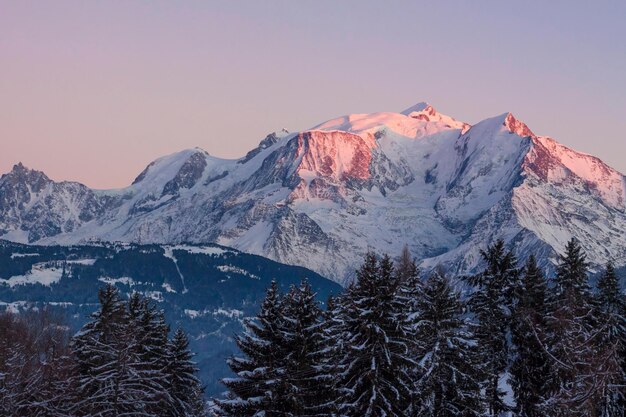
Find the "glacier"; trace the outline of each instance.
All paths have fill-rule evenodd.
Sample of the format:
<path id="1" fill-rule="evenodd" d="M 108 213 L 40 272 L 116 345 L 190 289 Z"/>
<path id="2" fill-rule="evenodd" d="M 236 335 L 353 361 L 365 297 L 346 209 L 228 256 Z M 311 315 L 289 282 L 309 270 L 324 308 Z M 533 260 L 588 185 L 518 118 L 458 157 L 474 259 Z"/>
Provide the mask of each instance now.
<path id="1" fill-rule="evenodd" d="M 291 133 L 284 130 L 267 135 L 256 148 L 238 160 L 213 157 L 200 148 L 189 149 L 154 160 L 126 189 L 94 190 L 75 182 L 57 182 L 20 164 L 0 178 L 0 239 L 33 244 L 76 244 L 102 241 L 147 244 L 215 243 L 289 264 L 304 266 L 343 284 L 349 282 L 367 250 L 398 254 L 406 244 L 425 270 L 441 266 L 453 274 L 474 273 L 481 265 L 480 250 L 500 237 L 523 259 L 535 252 L 545 270 L 553 269 L 558 255 L 570 237 L 579 239 L 594 269 L 613 259 L 618 266 L 626 265 L 626 178 L 594 156 L 572 150 L 550 138 L 538 135 L 508 112 L 471 125 L 438 112 L 428 103 L 419 103 L 403 111 L 348 115 L 330 120 L 304 131 Z"/>

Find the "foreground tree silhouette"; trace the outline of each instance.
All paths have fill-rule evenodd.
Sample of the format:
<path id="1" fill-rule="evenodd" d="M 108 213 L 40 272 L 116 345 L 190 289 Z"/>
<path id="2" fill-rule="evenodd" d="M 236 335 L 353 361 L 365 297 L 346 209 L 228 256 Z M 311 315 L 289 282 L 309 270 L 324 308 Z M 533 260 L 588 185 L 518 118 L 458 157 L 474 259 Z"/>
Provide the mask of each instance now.
<path id="1" fill-rule="evenodd" d="M 546 335 L 547 295 L 548 287 L 546 279 L 537 265 L 535 257 L 531 255 L 526 264 L 523 275 L 521 288 L 518 293 L 518 302 L 515 309 L 512 321 L 512 339 L 514 348 L 515 358 L 511 367 L 511 380 L 516 402 L 516 414 L 520 417 L 541 417 L 545 415 L 539 405 L 544 401 L 547 393 L 546 378 L 550 373 L 549 360 L 544 345 Z"/>
<path id="2" fill-rule="evenodd" d="M 600 394 L 599 387 L 604 359 L 597 355 L 595 347 L 594 314 L 593 301 L 588 279 L 586 256 L 577 240 L 573 239 L 566 246 L 565 254 L 560 257 L 555 284 L 554 293 L 551 298 L 547 320 L 548 337 L 547 343 L 551 369 L 549 385 L 549 398 L 545 401 L 544 412 L 549 415 L 562 416 L 593 416 L 596 412 Z"/>
<path id="3" fill-rule="evenodd" d="M 158 310 L 147 300 L 134 293 L 126 304 L 121 300 L 117 289 L 110 284 L 99 291 L 100 308 L 91 315 L 91 320 L 74 336 L 71 345 L 74 360 L 73 395 L 67 399 L 71 409 L 70 415 L 117 416 L 177 416 L 194 417 L 203 415 L 202 390 L 193 375 L 195 371 L 190 361 L 190 354 L 179 333 L 171 343 L 168 339 L 169 330 L 162 311 Z M 187 385 L 187 390 L 182 395 L 179 387 L 182 379 Z"/>
<path id="4" fill-rule="evenodd" d="M 406 306 L 398 295 L 398 283 L 394 276 L 393 264 L 387 255 L 379 261 L 373 253 L 366 256 L 365 263 L 357 273 L 357 282 L 346 291 L 345 299 L 341 304 L 345 309 L 342 314 L 343 325 L 344 351 L 339 363 L 340 407 L 341 414 L 349 417 L 390 416 L 405 416 L 411 402 L 412 384 L 411 369 L 415 368 L 416 364 L 412 357 L 411 327 L 407 315 Z"/>
<path id="5" fill-rule="evenodd" d="M 243 355 L 230 358 L 227 363 L 237 376 L 233 378 L 226 378 L 221 381 L 230 390 L 226 399 L 215 401 L 218 407 L 217 414 L 221 416 L 243 417 L 264 415 L 268 417 L 282 415 L 282 411 L 287 408 L 283 395 L 285 371 L 283 367 L 284 352 L 283 348 L 284 344 L 283 331 L 284 324 L 282 308 L 284 304 L 274 280 L 267 292 L 259 313 L 255 319 L 245 321 L 246 331 L 243 335 L 237 337 L 236 342 Z"/>
<path id="6" fill-rule="evenodd" d="M 446 278 L 439 273 L 435 273 L 428 280 L 419 299 L 420 317 L 417 327 L 418 334 L 424 349 L 420 362 L 423 369 L 422 374 L 416 383 L 417 416 L 449 417 L 458 416 L 483 416 L 483 406 L 481 394 L 481 372 L 476 365 L 477 353 L 474 337 L 463 317 L 463 306 L 458 293 L 454 292 Z"/>
<path id="7" fill-rule="evenodd" d="M 100 308 L 91 315 L 91 319 L 73 339 L 71 347 L 76 363 L 76 376 L 75 385 L 77 401 L 75 405 L 75 413 L 81 415 L 90 415 L 113 416 L 120 414 L 140 414 L 143 408 L 136 397 L 139 393 L 124 389 L 128 384 L 132 384 L 132 376 L 129 372 L 129 364 L 133 359 L 127 349 L 126 331 L 127 319 L 124 305 L 120 299 L 118 290 L 114 286 L 108 285 L 99 291 Z"/>
<path id="8" fill-rule="evenodd" d="M 606 381 L 601 388 L 601 401 L 598 414 L 603 417 L 615 417 L 624 415 L 626 403 L 626 300 L 619 287 L 619 281 L 612 263 L 608 263 L 604 273 L 598 281 L 597 310 L 597 325 L 599 333 L 597 344 L 597 350 L 604 358 L 604 366 L 606 373 Z"/>
<path id="9" fill-rule="evenodd" d="M 488 407 L 488 415 L 495 417 L 508 410 L 508 406 L 504 401 L 505 392 L 501 390 L 499 382 L 508 367 L 510 347 L 507 336 L 509 334 L 515 294 L 519 284 L 519 272 L 515 255 L 510 251 L 506 251 L 503 240 L 499 240 L 481 254 L 487 265 L 483 273 L 469 278 L 469 282 L 476 287 L 469 300 L 471 311 L 475 314 L 478 324 L 476 335 L 481 355 L 482 368 L 485 372 L 486 378 L 484 385 L 485 391 L 485 397 Z"/>
<path id="10" fill-rule="evenodd" d="M 285 362 L 287 390 L 291 399 L 290 407 L 287 411 L 289 415 L 306 417 L 313 416 L 329 416 L 333 410 L 333 394 L 331 386 L 333 378 L 332 369 L 326 366 L 327 342 L 324 332 L 324 324 L 321 319 L 322 315 L 316 296 L 308 282 L 304 281 L 298 286 L 293 286 L 285 298 L 285 337 L 286 349 Z"/>
<path id="11" fill-rule="evenodd" d="M 193 355 L 189 349 L 189 344 L 188 339 L 184 331 L 177 329 L 168 345 L 168 358 L 166 368 L 167 381 L 169 393 L 173 400 L 173 409 L 175 417 L 196 417 L 207 416 L 206 407 L 203 395 L 203 388 L 196 374 L 198 370 L 193 360 Z"/>

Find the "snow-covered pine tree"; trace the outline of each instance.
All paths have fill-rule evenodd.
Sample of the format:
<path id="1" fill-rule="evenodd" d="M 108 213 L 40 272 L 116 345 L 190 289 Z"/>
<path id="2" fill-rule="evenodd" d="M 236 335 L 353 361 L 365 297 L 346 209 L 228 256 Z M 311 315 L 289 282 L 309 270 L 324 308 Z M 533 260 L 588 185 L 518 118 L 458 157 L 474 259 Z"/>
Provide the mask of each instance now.
<path id="1" fill-rule="evenodd" d="M 566 244 L 565 253 L 559 256 L 559 263 L 557 267 L 557 273 L 555 281 L 555 288 L 554 301 L 557 305 L 564 302 L 566 297 L 566 293 L 571 290 L 571 293 L 582 306 L 581 307 L 586 309 L 591 308 L 592 300 L 591 288 L 589 284 L 588 269 L 588 263 L 586 260 L 586 255 L 577 239 L 573 238 Z"/>
<path id="2" fill-rule="evenodd" d="M 345 340 L 343 331 L 344 327 L 343 311 L 348 311 L 341 307 L 341 302 L 346 300 L 344 297 L 337 297 L 329 296 L 326 303 L 326 309 L 322 311 L 322 330 L 321 334 L 323 346 L 322 353 L 321 373 L 330 377 L 324 389 L 328 392 L 327 397 L 329 401 L 329 416 L 339 416 L 340 401 L 339 386 L 340 362 L 343 357 L 344 352 Z"/>
<path id="3" fill-rule="evenodd" d="M 288 401 L 289 409 L 285 411 L 287 415 L 302 417 L 327 416 L 331 414 L 333 403 L 332 390 L 331 386 L 333 376 L 326 365 L 326 343 L 324 331 L 324 324 L 321 320 L 321 311 L 316 300 L 316 295 L 307 281 L 303 281 L 299 286 L 293 286 L 285 298 L 284 308 L 285 316 L 285 382 L 286 389 L 285 396 Z"/>
<path id="4" fill-rule="evenodd" d="M 203 395 L 203 389 L 199 380 L 196 375 L 197 369 L 195 364 L 192 359 L 193 355 L 188 346 L 188 339 L 184 331 L 179 328 L 175 332 L 169 344 L 168 351 L 168 356 L 167 373 L 169 392 L 173 400 L 173 417 L 202 417 L 206 416 L 206 407 Z"/>
<path id="5" fill-rule="evenodd" d="M 596 322 L 600 333 L 597 339 L 597 353 L 605 358 L 603 362 L 606 373 L 606 378 L 600 389 L 604 390 L 598 415 L 602 417 L 611 417 L 624 416 L 626 412 L 626 303 L 624 295 L 620 290 L 619 281 L 613 263 L 609 262 L 603 274 L 598 281 L 597 308 L 597 318 Z"/>
<path id="6" fill-rule="evenodd" d="M 519 283 L 520 272 L 517 266 L 517 260 L 512 251 L 506 251 L 503 240 L 499 240 L 485 251 L 480 252 L 487 265 L 484 271 L 480 274 L 470 277 L 469 281 L 475 288 L 469 299 L 470 308 L 478 321 L 476 334 L 481 353 L 482 368 L 485 372 L 486 378 L 484 382 L 485 396 L 489 416 L 496 417 L 509 408 L 504 401 L 505 392 L 500 388 L 500 381 L 505 373 L 509 364 L 509 347 L 508 336 L 510 332 L 510 320 L 513 309 L 514 299 Z"/>
<path id="7" fill-rule="evenodd" d="M 602 366 L 602 358 L 597 355 L 595 350 L 594 311 L 593 301 L 588 278 L 586 257 L 577 241 L 573 239 L 567 243 L 565 254 L 560 256 L 554 290 L 549 305 L 549 313 L 546 319 L 547 327 L 547 336 L 551 371 L 549 385 L 549 396 L 542 406 L 546 415 L 582 417 L 595 415 L 599 402 L 598 379 Z"/>
<path id="8" fill-rule="evenodd" d="M 231 357 L 228 361 L 229 366 L 237 376 L 233 378 L 226 378 L 221 381 L 230 390 L 226 399 L 215 399 L 217 415 L 227 417 L 241 417 L 264 416 L 268 417 L 280 415 L 280 410 L 287 407 L 280 403 L 283 397 L 281 392 L 284 373 L 283 365 L 284 353 L 284 342 L 283 333 L 284 325 L 283 310 L 283 301 L 275 281 L 273 281 L 261 306 L 260 312 L 255 319 L 246 321 L 246 332 L 242 335 L 237 337 L 236 342 L 244 356 Z"/>
<path id="9" fill-rule="evenodd" d="M 415 260 L 412 256 L 407 246 L 405 244 L 399 258 L 395 264 L 395 275 L 400 287 L 400 296 L 405 298 L 407 302 L 415 304 L 418 297 L 421 292 L 422 283 L 419 274 L 419 270 Z"/>
<path id="10" fill-rule="evenodd" d="M 157 309 L 153 302 L 143 298 L 138 302 L 139 311 L 132 313 L 135 306 L 131 295 L 128 305 L 129 316 L 139 315 L 128 321 L 126 332 L 127 346 L 127 354 L 131 359 L 128 364 L 128 369 L 135 376 L 126 384 L 122 388 L 128 392 L 133 393 L 133 397 L 142 403 L 144 415 L 165 416 L 175 416 L 175 406 L 174 401 L 170 394 L 170 387 L 166 371 L 169 359 L 168 353 L 169 343 L 168 337 L 169 327 L 166 323 L 163 311 Z"/>
<path id="11" fill-rule="evenodd" d="M 421 341 L 423 352 L 419 360 L 423 371 L 416 384 L 416 415 L 427 417 L 473 417 L 482 416 L 484 409 L 481 393 L 481 372 L 478 368 L 476 345 L 470 326 L 463 318 L 464 307 L 459 295 L 452 288 L 448 280 L 441 273 L 434 273 L 427 281 L 419 298 L 420 319 L 417 323 L 417 334 Z"/>
<path id="12" fill-rule="evenodd" d="M 100 308 L 91 315 L 91 320 L 72 338 L 71 347 L 75 359 L 76 373 L 75 387 L 76 395 L 74 412 L 76 415 L 115 416 L 125 413 L 129 415 L 142 413 L 142 406 L 130 393 L 120 389 L 132 377 L 128 372 L 128 364 L 132 359 L 129 354 L 126 337 L 127 315 L 125 307 L 119 296 L 118 290 L 111 284 L 99 290 Z"/>
<path id="13" fill-rule="evenodd" d="M 384 256 L 379 262 L 374 254 L 370 253 L 365 257 L 365 262 L 357 273 L 357 282 L 343 294 L 341 305 L 344 309 L 342 316 L 345 348 L 340 363 L 340 390 L 341 394 L 340 407 L 341 414 L 348 417 L 375 417 L 379 416 L 404 417 L 410 405 L 412 385 L 410 370 L 416 366 L 411 356 L 410 326 L 407 319 L 405 306 L 398 295 L 398 285 L 394 277 L 393 264 L 388 256 Z"/>
<path id="14" fill-rule="evenodd" d="M 544 413 L 539 407 L 545 398 L 547 389 L 546 384 L 546 376 L 550 374 L 549 359 L 545 350 L 545 338 L 547 307 L 546 308 L 548 285 L 546 279 L 537 264 L 535 257 L 531 255 L 526 263 L 523 275 L 521 287 L 518 292 L 517 301 L 512 319 L 512 338 L 514 354 L 514 359 L 510 370 L 511 378 L 510 382 L 513 389 L 516 402 L 515 414 L 520 417 L 543 417 Z"/>
<path id="15" fill-rule="evenodd" d="M 421 339 L 417 333 L 417 324 L 420 320 L 419 307 L 419 302 L 423 289 L 423 284 L 420 278 L 418 268 L 415 260 L 412 256 L 406 244 L 395 264 L 395 278 L 398 284 L 398 295 L 405 306 L 410 331 L 409 336 L 412 342 L 411 345 L 412 350 L 411 355 L 412 358 L 422 358 L 424 351 Z M 420 367 L 416 366 L 411 372 L 413 380 L 417 380 L 421 374 Z M 410 415 L 414 414 L 415 399 L 411 399 L 411 405 L 406 413 Z M 412 389 L 412 397 L 415 397 L 415 389 Z"/>
<path id="16" fill-rule="evenodd" d="M 395 264 L 395 276 L 398 286 L 398 297 L 406 304 L 405 308 L 411 322 L 415 323 L 419 318 L 418 300 L 423 290 L 423 285 L 419 276 L 419 270 L 415 261 L 411 255 L 407 245 L 405 245 L 398 260 Z"/>

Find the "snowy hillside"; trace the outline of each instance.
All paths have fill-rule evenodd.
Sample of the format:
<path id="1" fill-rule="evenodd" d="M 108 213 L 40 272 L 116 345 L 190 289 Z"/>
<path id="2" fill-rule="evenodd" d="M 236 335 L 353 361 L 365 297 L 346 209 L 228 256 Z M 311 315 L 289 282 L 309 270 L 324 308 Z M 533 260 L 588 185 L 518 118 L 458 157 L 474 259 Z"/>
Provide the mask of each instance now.
<path id="1" fill-rule="evenodd" d="M 75 183 L 53 183 L 42 173 L 18 165 L 0 179 L 0 237 L 14 241 L 46 244 L 87 242 L 97 240 L 145 243 L 215 242 L 293 265 L 302 265 L 342 283 L 349 278 L 368 249 L 397 254 L 405 243 L 426 268 L 442 264 L 454 272 L 471 272 L 478 266 L 480 249 L 500 237 L 516 249 L 523 260 L 530 251 L 541 254 L 541 264 L 549 269 L 555 256 L 572 236 L 579 238 L 593 263 L 601 264 L 612 258 L 619 265 L 626 264 L 626 182 L 624 176 L 594 157 L 573 151 L 547 137 L 537 136 L 523 123 L 508 113 L 470 125 L 440 113 L 424 102 L 397 113 L 352 114 L 324 122 L 309 130 L 295 133 L 278 132 L 268 135 L 259 146 L 237 161 L 214 158 L 201 149 L 187 150 L 153 161 L 128 188 L 99 192 Z"/>
<path id="2" fill-rule="evenodd" d="M 242 323 L 247 318 L 255 315 L 271 281 L 275 279 L 282 292 L 306 278 L 318 294 L 318 300 L 323 303 L 330 294 L 337 294 L 342 290 L 340 286 L 307 269 L 280 264 L 261 257 L 242 253 L 230 248 L 213 245 L 169 245 L 163 246 L 149 245 L 109 244 L 82 246 L 34 246 L 17 244 L 0 240 L 0 310 L 21 311 L 44 306 L 59 310 L 74 331 L 81 327 L 98 305 L 98 289 L 106 284 L 114 284 L 125 298 L 135 291 L 154 301 L 158 308 L 164 310 L 173 330 L 180 326 L 189 334 L 191 344 L 201 369 L 200 375 L 210 396 L 224 391 L 218 379 L 231 375 L 224 361 L 236 351 L 233 335 L 243 330 Z"/>

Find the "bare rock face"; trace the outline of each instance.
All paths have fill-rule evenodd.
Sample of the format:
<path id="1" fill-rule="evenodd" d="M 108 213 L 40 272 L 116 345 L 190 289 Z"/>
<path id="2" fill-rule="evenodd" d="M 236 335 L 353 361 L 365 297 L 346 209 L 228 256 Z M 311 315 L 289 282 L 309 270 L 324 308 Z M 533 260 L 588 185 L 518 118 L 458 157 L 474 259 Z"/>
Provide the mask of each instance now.
<path id="1" fill-rule="evenodd" d="M 77 183 L 52 181 L 43 174 L 18 165 L 0 179 L 0 238 L 24 242 L 51 243 L 75 243 L 96 240 L 148 243 L 218 243 L 294 265 L 302 265 L 342 283 L 350 279 L 364 254 L 370 250 L 397 254 L 406 243 L 425 269 L 442 265 L 455 273 L 470 273 L 481 267 L 480 249 L 500 237 L 524 260 L 530 253 L 538 254 L 543 267 L 552 269 L 557 255 L 571 237 L 578 237 L 596 267 L 611 259 L 626 265 L 626 181 L 623 175 L 594 157 L 574 151 L 549 138 L 538 136 L 509 112 L 471 125 L 440 113 L 424 102 L 399 113 L 354 114 L 332 119 L 304 132 L 272 132 L 241 160 L 222 160 L 195 148 L 155 160 L 125 190 L 95 191 Z"/>
<path id="2" fill-rule="evenodd" d="M 73 182 L 63 182 L 57 183 L 51 180 L 42 172 L 28 169 L 19 162 L 11 171 L 0 178 L 0 235 L 10 233 L 22 240 L 34 242 L 63 233 L 71 233 L 84 223 L 103 215 L 107 207 L 111 205 L 111 199 L 97 195 L 87 187 L 81 184 Z"/>
<path id="3" fill-rule="evenodd" d="M 207 162 L 202 153 L 200 152 L 194 154 L 188 159 L 187 159 L 174 177 L 166 183 L 163 189 L 162 196 L 167 195 L 177 195 L 182 188 L 189 189 L 193 187 L 201 177 L 207 165 Z"/>

